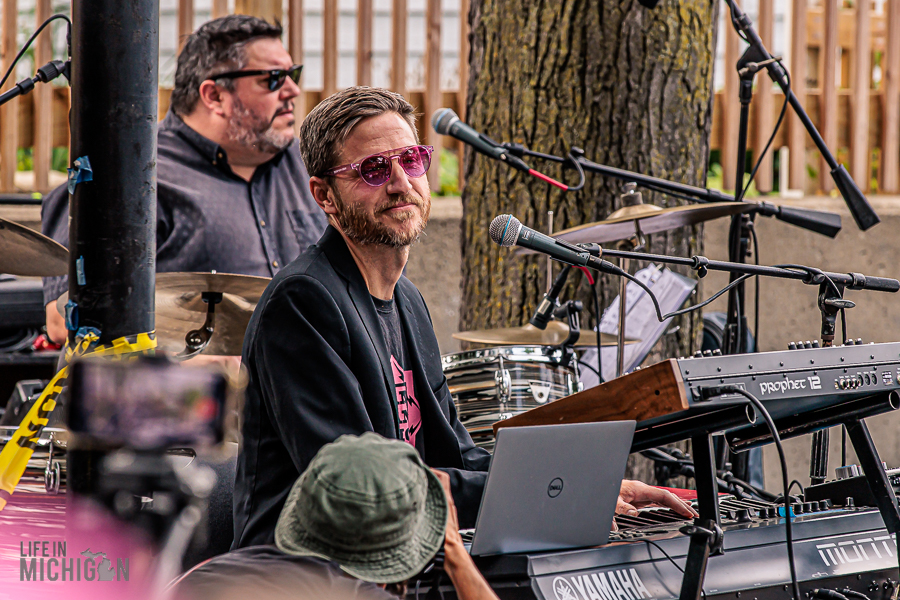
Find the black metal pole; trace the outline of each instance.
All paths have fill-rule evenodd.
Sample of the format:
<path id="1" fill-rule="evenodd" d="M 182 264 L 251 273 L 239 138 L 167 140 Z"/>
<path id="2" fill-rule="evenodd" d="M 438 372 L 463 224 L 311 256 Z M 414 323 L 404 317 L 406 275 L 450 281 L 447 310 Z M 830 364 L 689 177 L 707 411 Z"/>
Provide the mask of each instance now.
<path id="1" fill-rule="evenodd" d="M 157 125 L 159 28 L 159 0 L 75 0 L 73 4 L 71 144 L 70 167 L 84 174 L 89 162 L 92 180 L 78 182 L 71 197 L 69 295 L 78 306 L 78 327 L 93 327 L 100 330 L 100 343 L 154 329 Z M 92 459 L 77 450 L 68 463 L 70 488 L 76 492 L 88 489 Z"/>

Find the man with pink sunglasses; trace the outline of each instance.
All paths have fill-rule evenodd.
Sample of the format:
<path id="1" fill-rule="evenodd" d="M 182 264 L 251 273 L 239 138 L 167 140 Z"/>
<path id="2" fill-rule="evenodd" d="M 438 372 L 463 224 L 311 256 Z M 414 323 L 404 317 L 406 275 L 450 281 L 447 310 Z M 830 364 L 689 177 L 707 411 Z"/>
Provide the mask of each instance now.
<path id="1" fill-rule="evenodd" d="M 242 361 L 249 371 L 234 499 L 235 547 L 272 543 L 277 520 L 293 483 L 322 446 L 345 434 L 359 435 L 371 430 L 385 437 L 404 440 L 416 448 L 427 466 L 447 472 L 461 528 L 474 527 L 490 457 L 474 444 L 458 418 L 443 372 L 438 345 L 424 300 L 414 285 L 402 275 L 411 247 L 427 225 L 431 201 L 426 172 L 430 165 L 431 147 L 419 145 L 413 108 L 401 95 L 385 90 L 357 86 L 337 93 L 317 105 L 301 125 L 300 150 L 309 172 L 311 193 L 330 223 L 321 239 L 275 276 L 256 307 L 245 337 Z M 672 494 L 633 481 L 622 485 L 622 502 L 662 502 L 689 517 L 694 513 Z"/>

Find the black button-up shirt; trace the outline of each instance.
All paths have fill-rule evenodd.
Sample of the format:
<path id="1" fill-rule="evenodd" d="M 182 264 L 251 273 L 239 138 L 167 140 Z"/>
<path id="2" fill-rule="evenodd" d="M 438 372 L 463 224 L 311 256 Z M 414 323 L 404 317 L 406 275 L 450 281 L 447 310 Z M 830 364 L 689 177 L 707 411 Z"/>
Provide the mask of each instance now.
<path id="1" fill-rule="evenodd" d="M 170 111 L 159 125 L 158 138 L 157 272 L 220 272 L 271 277 L 319 239 L 327 225 L 327 217 L 315 202 L 309 190 L 309 177 L 301 158 L 297 141 L 257 169 L 249 183 L 231 171 L 225 150 L 186 125 L 179 116 Z M 68 247 L 68 194 L 65 184 L 47 195 L 42 205 L 42 232 Z M 67 277 L 44 278 L 44 304 L 54 300 L 68 289 Z"/>

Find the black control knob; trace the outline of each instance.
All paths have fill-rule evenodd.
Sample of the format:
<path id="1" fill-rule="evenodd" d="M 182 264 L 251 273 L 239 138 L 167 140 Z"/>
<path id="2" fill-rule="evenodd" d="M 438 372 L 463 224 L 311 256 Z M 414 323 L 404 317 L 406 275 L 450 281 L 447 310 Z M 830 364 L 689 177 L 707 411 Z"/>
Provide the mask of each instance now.
<path id="1" fill-rule="evenodd" d="M 790 342 L 788 345 L 788 350 L 796 350 L 797 348 L 797 344 L 794 342 Z"/>
<path id="2" fill-rule="evenodd" d="M 813 348 L 819 348 L 820 346 L 819 341 L 817 340 L 813 340 L 812 345 Z"/>
<path id="3" fill-rule="evenodd" d="M 857 338 L 856 343 L 856 345 L 863 345 L 863 339 L 861 338 Z"/>
<path id="4" fill-rule="evenodd" d="M 832 508 L 833 506 L 833 502 L 829 499 L 819 500 L 820 510 L 828 510 Z"/>
<path id="5" fill-rule="evenodd" d="M 712 356 L 712 351 L 708 349 L 706 351 L 705 349 L 702 353 L 703 356 L 706 357 Z"/>
<path id="6" fill-rule="evenodd" d="M 736 518 L 737 522 L 742 523 L 750 522 L 751 520 L 750 511 L 747 509 L 739 509 L 736 513 Z"/>
<path id="7" fill-rule="evenodd" d="M 802 504 L 802 508 L 804 513 L 808 513 L 813 512 L 813 506 L 811 502 L 805 502 Z"/>

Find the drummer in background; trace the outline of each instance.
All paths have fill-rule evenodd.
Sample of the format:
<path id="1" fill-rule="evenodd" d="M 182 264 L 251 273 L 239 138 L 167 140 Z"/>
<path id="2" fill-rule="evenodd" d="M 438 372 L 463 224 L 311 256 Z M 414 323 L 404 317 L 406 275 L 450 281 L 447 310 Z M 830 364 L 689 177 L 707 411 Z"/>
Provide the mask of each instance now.
<path id="1" fill-rule="evenodd" d="M 294 100 L 299 94 L 300 65 L 295 65 L 281 43 L 282 27 L 251 16 L 231 15 L 205 23 L 187 39 L 178 59 L 170 109 L 158 128 L 157 270 L 161 272 L 217 272 L 271 277 L 319 238 L 327 222 L 309 192 L 308 177 L 294 134 Z M 42 232 L 68 246 L 68 194 L 64 185 L 47 195 L 42 208 Z M 44 278 L 44 293 L 48 336 L 61 344 L 67 335 L 65 324 L 56 307 L 56 299 L 68 289 L 67 277 Z"/>
<path id="2" fill-rule="evenodd" d="M 368 431 L 412 444 L 428 466 L 447 472 L 461 528 L 474 527 L 491 456 L 476 446 L 458 418 L 443 372 L 437 342 L 425 302 L 416 287 L 402 275 L 411 247 L 425 229 L 432 204 L 426 174 L 431 162 L 431 147 L 419 145 L 413 107 L 399 94 L 377 88 L 355 87 L 336 93 L 315 107 L 300 126 L 300 150 L 311 174 L 310 189 L 330 224 L 320 240 L 275 277 L 259 301 L 246 333 L 242 361 L 249 373 L 234 497 L 235 548 L 273 542 L 276 523 L 291 487 L 322 446 L 345 434 L 360 435 Z M 636 482 L 622 483 L 620 511 L 635 510 L 631 505 L 657 501 L 688 517 L 696 514 L 671 493 Z"/>

